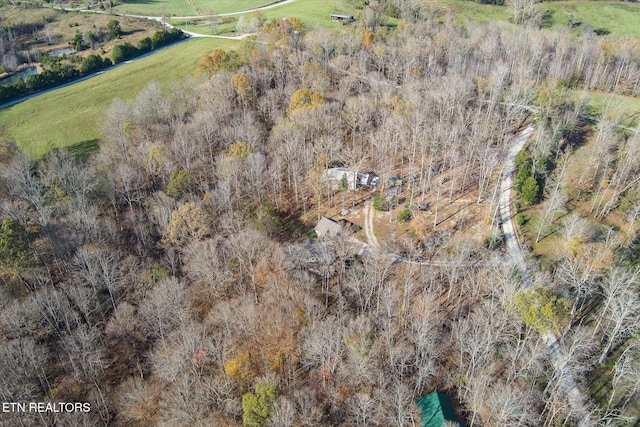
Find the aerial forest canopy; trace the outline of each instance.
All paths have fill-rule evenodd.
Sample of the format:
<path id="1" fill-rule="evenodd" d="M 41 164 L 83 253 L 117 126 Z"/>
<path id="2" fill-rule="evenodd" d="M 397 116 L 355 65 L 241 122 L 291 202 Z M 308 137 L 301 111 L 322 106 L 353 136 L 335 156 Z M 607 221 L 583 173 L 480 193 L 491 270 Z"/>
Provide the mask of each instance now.
<path id="1" fill-rule="evenodd" d="M 631 425 L 640 417 L 639 267 L 640 137 L 637 131 L 616 127 L 619 117 L 605 112 L 597 123 L 587 117 L 586 98 L 593 92 L 640 97 L 640 42 L 635 39 L 542 29 L 527 19 L 516 25 L 460 22 L 409 2 L 394 2 L 395 27 L 382 25 L 385 2 L 373 2 L 343 31 L 307 27 L 294 18 L 260 21 L 261 31 L 231 51 L 213 50 L 194 71 L 204 84 L 179 81 L 164 87 L 152 81 L 132 101 L 115 100 L 106 115 L 99 151 L 85 160 L 59 149 L 36 162 L 4 146 L 1 153 L 1 225 L 0 396 L 4 402 L 90 402 L 90 413 L 2 414 L 8 425 L 46 425 L 333 426 L 412 426 L 419 417 L 415 400 L 433 391 L 445 391 L 454 399 L 456 412 L 467 425 L 576 425 L 576 413 L 561 372 L 551 361 L 543 336 L 554 333 L 594 424 Z M 531 124 L 535 130 L 515 160 L 514 186 L 519 239 L 529 250 L 527 277 L 506 257 L 497 211 L 501 171 L 516 134 Z M 385 229 L 376 248 L 353 249 L 361 234 L 343 233 L 308 239 L 323 214 L 362 222 L 362 212 L 378 216 Z M 347 171 L 374 172 L 381 180 L 372 188 L 357 188 Z M 333 186 L 326 172 L 337 167 L 346 171 Z"/>

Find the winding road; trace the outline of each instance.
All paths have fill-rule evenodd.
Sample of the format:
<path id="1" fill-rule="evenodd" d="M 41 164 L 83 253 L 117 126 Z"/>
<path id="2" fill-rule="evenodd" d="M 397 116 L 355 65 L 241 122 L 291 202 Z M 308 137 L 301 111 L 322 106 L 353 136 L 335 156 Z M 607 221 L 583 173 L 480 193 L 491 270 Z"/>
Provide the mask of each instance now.
<path id="1" fill-rule="evenodd" d="M 53 9 L 86 13 L 105 14 L 123 17 L 146 19 L 156 21 L 169 28 L 174 28 L 174 26 L 164 20 L 162 16 L 146 15 L 140 15 L 124 13 L 112 10 L 94 10 L 83 8 L 67 8 L 52 6 Z M 169 19 L 195 19 L 211 17 L 240 15 L 257 11 L 265 10 L 277 7 L 294 2 L 295 0 L 281 0 L 259 7 L 241 11 L 207 15 L 170 16 Z M 240 40 L 251 35 L 251 33 L 245 33 L 238 36 L 227 36 L 204 34 L 182 29 L 183 32 L 195 38 L 214 38 L 234 40 Z"/>
<path id="2" fill-rule="evenodd" d="M 512 176 L 515 169 L 515 158 L 533 132 L 533 127 L 529 124 L 514 141 L 509 149 L 507 157 L 503 165 L 503 171 L 501 177 L 499 207 L 501 225 L 506 244 L 508 256 L 515 267 L 520 271 L 524 287 L 532 287 L 532 282 L 528 274 L 524 255 L 518 241 L 512 221 L 511 208 L 512 202 L 511 198 Z M 543 342 L 545 343 L 550 360 L 567 395 L 567 400 L 577 421 L 577 427 L 589 427 L 593 425 L 587 403 L 576 382 L 567 363 L 568 357 L 560 345 L 555 334 L 549 332 L 542 335 Z M 593 121 L 600 121 L 598 117 L 584 114 L 580 114 L 581 118 Z M 638 129 L 616 124 L 617 128 L 639 133 Z M 535 111 L 535 107 L 524 107 L 531 111 Z"/>
<path id="3" fill-rule="evenodd" d="M 512 204 L 511 192 L 512 184 L 512 177 L 515 170 L 515 157 L 522 149 L 534 131 L 533 125 L 529 125 L 518 135 L 510 146 L 504 162 L 500 178 L 500 194 L 498 207 L 501 227 L 504 235 L 507 251 L 507 261 L 512 263 L 521 273 L 522 282 L 525 288 L 532 288 L 532 282 L 528 274 L 524 255 L 517 238 L 512 220 L 511 208 Z M 586 400 L 580 390 L 567 363 L 568 357 L 552 332 L 546 332 L 542 337 L 547 353 L 558 379 L 560 386 L 565 393 L 578 427 L 592 427 L 593 423 L 591 419 Z M 380 256 L 381 248 L 373 232 L 373 208 L 370 201 L 366 201 L 364 208 L 364 227 L 367 243 L 355 242 L 358 246 L 358 253 L 369 255 Z M 395 261 L 445 267 L 450 266 L 450 262 L 411 261 L 396 254 L 387 254 L 382 256 L 390 257 Z"/>
<path id="4" fill-rule="evenodd" d="M 512 201 L 511 197 L 512 177 L 515 167 L 515 158 L 517 154 L 523 147 L 533 132 L 533 128 L 530 124 L 518 136 L 511 145 L 504 163 L 501 177 L 499 205 L 500 219 L 507 249 L 507 253 L 511 261 L 521 274 L 523 284 L 527 289 L 533 285 L 527 272 L 527 267 L 523 253 L 516 236 L 512 220 L 511 209 Z M 593 426 L 587 406 L 586 400 L 577 385 L 570 368 L 567 364 L 568 358 L 552 332 L 547 332 L 541 336 L 547 348 L 548 356 L 553 366 L 561 386 L 567 396 L 567 400 L 577 421 L 577 427 L 589 427 Z"/>

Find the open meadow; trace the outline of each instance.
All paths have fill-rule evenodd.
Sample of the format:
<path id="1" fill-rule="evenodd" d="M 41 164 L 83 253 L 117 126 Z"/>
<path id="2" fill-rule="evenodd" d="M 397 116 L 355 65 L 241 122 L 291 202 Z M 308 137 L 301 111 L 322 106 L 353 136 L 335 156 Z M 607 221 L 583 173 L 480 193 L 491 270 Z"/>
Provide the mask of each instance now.
<path id="1" fill-rule="evenodd" d="M 636 127 L 640 122 L 640 98 L 636 97 L 595 91 L 591 91 L 586 93 L 587 99 L 587 113 L 595 116 L 607 118 L 626 126 Z M 580 97 L 584 96 L 583 91 L 579 90 L 573 91 L 574 100 L 578 101 Z"/>
<path id="2" fill-rule="evenodd" d="M 44 94 L 0 111 L 0 138 L 15 142 L 20 149 L 34 158 L 40 158 L 53 148 L 67 147 L 79 154 L 84 154 L 94 149 L 102 135 L 102 117 L 114 98 L 131 99 L 149 82 L 156 80 L 163 84 L 168 84 L 178 78 L 192 76 L 201 57 L 215 48 L 230 48 L 236 44 L 234 40 L 210 39 L 193 39 L 124 65 L 82 82 Z"/>
<path id="3" fill-rule="evenodd" d="M 553 1 L 539 3 L 538 7 L 544 12 L 542 23 L 543 28 L 551 28 L 559 30 L 570 29 L 575 33 L 598 30 L 608 34 L 624 36 L 640 37 L 640 4 L 608 1 Z M 513 13 L 510 7 L 504 6 L 485 4 L 464 0 L 424 0 L 426 4 L 436 12 L 444 16 L 450 15 L 459 21 L 467 19 L 481 22 L 496 21 L 512 22 Z"/>
<path id="4" fill-rule="evenodd" d="M 119 11 L 132 14 L 162 16 L 160 15 L 184 16 L 203 15 L 218 14 L 244 11 L 274 3 L 274 0 L 197 0 L 193 1 L 181 0 L 176 1 L 172 0 L 163 0 L 149 1 L 142 0 L 138 1 L 129 1 L 114 8 Z"/>
<path id="5" fill-rule="evenodd" d="M 260 14 L 267 19 L 280 19 L 284 17 L 296 17 L 309 27 L 324 27 L 336 29 L 342 29 L 344 24 L 332 20 L 330 14 L 350 14 L 357 16 L 358 11 L 343 0 L 328 0 L 324 1 L 308 0 L 297 0 L 277 7 L 262 10 Z M 250 23 L 253 12 L 243 14 L 218 17 L 215 29 L 211 26 L 211 17 L 205 17 L 201 19 L 170 19 L 169 22 L 183 30 L 187 30 L 205 34 L 228 35 L 236 35 L 240 33 L 237 27 L 238 21 L 241 17 Z"/>
<path id="6" fill-rule="evenodd" d="M 539 6 L 545 13 L 542 26 L 550 28 L 572 27 L 575 32 L 590 30 L 602 30 L 615 35 L 640 37 L 640 4 L 605 1 L 557 1 L 540 3 Z M 264 10 L 262 14 L 267 18 L 297 17 L 305 23 L 334 28 L 338 28 L 343 25 L 330 20 L 329 15 L 333 13 L 346 13 L 358 15 L 354 2 L 339 0 L 318 1 L 314 0 L 296 0 L 281 6 Z M 442 17 L 451 16 L 459 20 L 471 20 L 480 22 L 499 21 L 511 23 L 513 14 L 509 6 L 488 5 L 466 0 L 424 0 L 424 5 Z M 220 27 L 235 32 L 235 24 L 240 15 L 234 15 L 231 24 L 224 24 Z M 226 2 L 220 2 L 222 6 L 211 9 L 218 13 L 224 13 Z M 155 2 L 146 9 L 141 9 L 148 13 L 159 2 Z M 237 5 L 235 11 L 251 9 L 251 7 L 243 8 Z M 216 33 L 226 32 L 219 28 Z M 247 19 L 251 14 L 243 14 Z M 169 14 L 179 16 L 178 12 Z M 210 29 L 204 31 L 210 34 Z M 204 15 L 209 14 L 205 9 Z M 256 5 L 260 2 L 254 1 Z"/>
<path id="7" fill-rule="evenodd" d="M 640 37 L 640 3 L 630 3 L 603 1 L 560 1 L 558 2 L 545 2 L 540 5 L 547 12 L 554 26 L 573 26 L 576 31 L 589 30 L 599 30 L 607 33 L 627 36 Z"/>

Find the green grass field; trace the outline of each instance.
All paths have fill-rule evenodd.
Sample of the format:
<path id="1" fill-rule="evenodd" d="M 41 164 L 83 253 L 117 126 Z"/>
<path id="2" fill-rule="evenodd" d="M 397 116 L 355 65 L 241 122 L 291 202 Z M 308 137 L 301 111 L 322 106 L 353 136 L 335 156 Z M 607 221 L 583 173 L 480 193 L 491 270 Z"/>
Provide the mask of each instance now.
<path id="1" fill-rule="evenodd" d="M 615 1 L 546 1 L 538 4 L 543 11 L 547 11 L 547 17 L 544 21 L 545 26 L 558 28 L 563 27 L 568 28 L 572 22 L 575 26 L 574 31 L 579 32 L 586 28 L 597 29 L 605 29 L 614 35 L 640 37 L 640 3 L 626 3 Z M 510 8 L 506 6 L 486 5 L 480 4 L 470 0 L 425 0 L 425 4 L 437 11 L 445 14 L 450 13 L 458 19 L 464 18 L 483 22 L 492 21 L 500 21 L 511 22 L 513 14 Z"/>
<path id="2" fill-rule="evenodd" d="M 284 17 L 296 17 L 300 19 L 310 28 L 314 28 L 319 26 L 337 29 L 344 28 L 342 23 L 331 20 L 330 15 L 334 13 L 345 13 L 357 16 L 357 11 L 352 7 L 348 7 L 343 0 L 296 0 L 295 2 L 272 8 L 261 11 L 261 14 L 267 19 L 280 19 Z M 170 19 L 169 22 L 173 25 L 177 26 L 181 29 L 206 34 L 229 35 L 237 35 L 237 24 L 238 18 L 243 15 L 234 15 L 226 17 L 220 17 L 219 20 L 228 21 L 223 23 L 218 24 L 214 32 L 211 27 L 209 18 L 197 19 Z M 249 21 L 252 13 L 247 13 L 243 16 Z"/>
<path id="3" fill-rule="evenodd" d="M 39 22 L 50 21 L 54 19 L 56 15 L 56 11 L 44 8 L 23 8 L 9 5 L 0 6 L 0 15 L 2 18 L 2 24 L 5 26 L 11 26 L 19 23 L 32 22 Z"/>
<path id="4" fill-rule="evenodd" d="M 20 149 L 34 158 L 40 158 L 53 148 L 67 147 L 81 154 L 96 147 L 99 139 L 103 136 L 101 130 L 104 113 L 114 98 L 131 99 L 150 81 L 156 80 L 166 85 L 179 77 L 192 76 L 200 59 L 214 48 L 230 48 L 236 45 L 235 41 L 215 39 L 193 39 L 122 66 L 90 79 L 64 88 L 47 93 L 0 111 L 0 137 L 15 142 Z"/>
<path id="5" fill-rule="evenodd" d="M 297 0 L 292 3 L 286 4 L 279 7 L 263 10 L 261 13 L 268 19 L 274 18 L 279 19 L 286 17 L 297 17 L 310 28 L 319 26 L 324 27 L 339 29 L 343 28 L 343 23 L 332 21 L 330 15 L 335 13 L 339 13 L 351 14 L 357 17 L 359 12 L 353 8 L 348 6 L 344 0 Z M 250 14 L 245 14 L 248 19 Z"/>
<path id="6" fill-rule="evenodd" d="M 548 10 L 553 11 L 552 18 L 553 25 L 564 26 L 569 26 L 571 20 L 576 25 L 576 32 L 584 28 L 589 24 L 593 29 L 606 29 L 612 34 L 637 37 L 640 37 L 640 3 L 629 3 L 606 1 L 560 1 L 556 2 L 545 2 L 540 5 L 543 10 Z"/>
<path id="7" fill-rule="evenodd" d="M 425 4 L 432 8 L 432 10 L 443 15 L 450 14 L 459 20 L 464 19 L 482 22 L 499 21 L 503 21 L 507 22 L 511 19 L 513 15 L 509 7 L 503 6 L 489 5 L 477 3 L 469 0 L 426 0 Z"/>
<path id="8" fill-rule="evenodd" d="M 591 91 L 586 93 L 587 100 L 588 99 L 586 112 L 591 115 L 608 117 L 623 125 L 634 127 L 640 123 L 640 98 L 596 91 Z M 577 102 L 584 95 L 582 90 L 571 90 L 573 99 Z"/>
<path id="9" fill-rule="evenodd" d="M 276 0 L 194 0 L 190 1 L 186 0 L 134 0 L 121 5 L 116 6 L 115 9 L 119 11 L 133 14 L 161 16 L 163 14 L 174 16 L 208 15 L 213 13 L 218 14 L 243 11 L 270 4 Z"/>
<path id="10" fill-rule="evenodd" d="M 544 2 L 539 4 L 540 8 L 547 12 L 545 27 L 569 27 L 572 21 L 575 25 L 574 31 L 579 32 L 585 29 L 605 29 L 614 35 L 640 37 L 640 3 L 627 3 L 608 1 L 564 1 Z M 334 13 L 350 13 L 357 16 L 357 11 L 351 7 L 343 0 L 298 0 L 282 6 L 265 10 L 261 13 L 267 18 L 298 17 L 308 25 L 316 25 L 339 29 L 342 24 L 331 21 L 329 14 Z M 508 6 L 485 5 L 469 0 L 424 0 L 424 4 L 438 14 L 444 16 L 450 15 L 459 20 L 470 20 L 483 22 L 496 21 L 511 23 L 512 11 Z M 187 21 L 179 20 L 170 21 L 175 25 L 206 34 L 212 34 L 208 19 Z M 238 15 L 234 15 L 228 22 L 217 26 L 215 34 L 235 34 Z"/>
<path id="11" fill-rule="evenodd" d="M 640 3 L 625 3 L 617 1 L 572 1 L 547 1 L 539 3 L 539 7 L 548 13 L 543 23 L 547 27 L 563 27 L 568 28 L 573 22 L 575 31 L 579 32 L 586 28 L 597 29 L 604 29 L 615 35 L 640 37 Z M 513 14 L 509 6 L 484 5 L 471 0 L 425 0 L 424 3 L 435 11 L 444 15 L 450 14 L 459 19 L 473 20 L 482 22 L 495 21 L 511 22 Z"/>
<path id="12" fill-rule="evenodd" d="M 210 35 L 214 34 L 219 35 L 231 35 L 232 32 L 223 25 L 217 25 L 214 32 L 211 26 L 211 20 L 207 18 L 197 19 L 177 19 L 168 19 L 168 22 L 182 30 L 195 32 L 201 34 L 205 34 Z M 231 26 L 235 30 L 237 20 L 235 17 L 227 20 L 233 23 Z"/>

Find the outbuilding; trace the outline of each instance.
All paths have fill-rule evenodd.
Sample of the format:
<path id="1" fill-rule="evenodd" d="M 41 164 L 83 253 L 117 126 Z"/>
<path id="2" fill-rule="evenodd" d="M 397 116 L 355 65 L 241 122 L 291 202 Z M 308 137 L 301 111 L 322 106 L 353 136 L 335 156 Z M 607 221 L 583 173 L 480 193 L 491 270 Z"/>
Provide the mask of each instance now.
<path id="1" fill-rule="evenodd" d="M 342 14 L 331 14 L 331 19 L 335 21 L 339 21 L 345 23 L 349 23 L 354 21 L 355 20 L 353 16 L 354 15 Z"/>
<path id="2" fill-rule="evenodd" d="M 450 425 L 466 426 L 458 418 L 454 411 L 451 399 L 448 395 L 434 390 L 433 392 L 419 398 L 416 403 L 421 413 L 420 420 L 420 427 L 445 427 L 448 421 Z"/>

